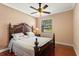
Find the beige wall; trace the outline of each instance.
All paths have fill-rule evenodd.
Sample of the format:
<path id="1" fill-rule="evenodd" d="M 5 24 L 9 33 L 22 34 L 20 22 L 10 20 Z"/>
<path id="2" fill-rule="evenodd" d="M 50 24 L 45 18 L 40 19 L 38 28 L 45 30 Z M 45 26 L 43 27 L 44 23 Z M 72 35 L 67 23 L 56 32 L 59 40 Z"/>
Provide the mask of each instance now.
<path id="1" fill-rule="evenodd" d="M 10 21 L 12 24 L 12 25 L 24 22 L 25 23 L 29 24 L 31 27 L 32 25 L 35 26 L 35 18 L 32 17 L 23 13 L 10 8 L 1 4 L 0 5 L 0 49 L 6 47 L 7 46 L 8 38 L 8 25 Z"/>
<path id="2" fill-rule="evenodd" d="M 7 46 L 8 38 L 8 25 L 10 21 L 13 25 L 16 24 L 24 22 L 30 25 L 31 27 L 32 25 L 35 26 L 35 18 L 32 17 L 21 12 L 20 12 L 8 7 L 1 4 L 0 5 L 0 48 L 3 48 Z M 69 11 L 65 12 L 52 15 L 45 17 L 42 18 L 38 20 L 36 18 L 36 21 L 37 27 L 41 29 L 40 25 L 41 26 L 40 24 L 42 19 L 52 19 L 53 21 L 52 20 L 53 26 L 53 30 L 51 31 L 55 32 L 56 36 L 56 41 L 59 42 L 70 44 L 73 44 L 73 37 L 72 33 L 73 35 L 72 28 L 73 28 L 72 24 L 73 26 L 72 22 L 73 14 L 72 16 L 72 11 Z M 42 36 L 45 36 L 52 37 L 52 33 L 42 33 Z"/>
<path id="3" fill-rule="evenodd" d="M 74 47 L 78 56 L 79 56 L 79 4 L 76 4 L 74 11 Z"/>
<path id="4" fill-rule="evenodd" d="M 62 43 L 70 45 L 74 44 L 73 43 L 73 11 L 71 10 L 69 11 L 68 11 L 56 14 L 52 15 L 46 17 L 40 18 L 37 19 L 37 27 L 41 29 L 41 25 L 39 24 L 41 24 L 41 20 L 52 19 L 53 30 L 52 30 L 56 35 L 56 42 L 58 42 L 62 44 Z M 52 37 L 52 33 L 41 33 L 42 36 L 45 36 Z"/>

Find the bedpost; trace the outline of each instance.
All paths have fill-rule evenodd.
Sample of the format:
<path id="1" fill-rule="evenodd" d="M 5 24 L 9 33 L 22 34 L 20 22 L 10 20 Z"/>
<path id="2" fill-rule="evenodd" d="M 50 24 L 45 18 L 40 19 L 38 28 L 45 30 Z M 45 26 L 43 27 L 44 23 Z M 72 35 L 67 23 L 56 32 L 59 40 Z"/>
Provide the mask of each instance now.
<path id="1" fill-rule="evenodd" d="M 9 42 L 11 38 L 11 23 L 9 23 L 9 30 L 8 28 L 9 32 Z"/>
<path id="2" fill-rule="evenodd" d="M 33 25 L 32 27 L 32 33 L 33 31 Z"/>
<path id="3" fill-rule="evenodd" d="M 34 50 L 35 54 L 35 56 L 39 56 L 39 47 L 38 46 L 39 42 L 37 42 L 37 38 L 36 38 Z"/>
<path id="4" fill-rule="evenodd" d="M 10 34 L 11 24 L 11 23 L 9 23 L 9 32 Z"/>
<path id="5" fill-rule="evenodd" d="M 55 55 L 55 33 L 53 33 L 53 55 Z"/>

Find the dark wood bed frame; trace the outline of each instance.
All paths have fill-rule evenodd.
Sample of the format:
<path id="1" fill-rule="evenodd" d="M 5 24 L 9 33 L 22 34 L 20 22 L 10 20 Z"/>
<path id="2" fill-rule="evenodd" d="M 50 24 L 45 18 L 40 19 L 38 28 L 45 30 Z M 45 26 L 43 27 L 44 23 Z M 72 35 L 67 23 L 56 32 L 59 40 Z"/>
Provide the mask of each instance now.
<path id="1" fill-rule="evenodd" d="M 53 33 L 53 37 L 52 40 L 51 40 L 44 45 L 40 47 L 38 45 L 39 43 L 37 37 L 35 43 L 34 41 L 35 45 L 34 49 L 35 55 L 36 56 L 42 56 L 44 52 L 47 48 L 52 47 L 53 55 L 55 55 L 55 33 Z M 26 35 L 27 35 L 26 32 L 33 31 L 33 27 L 32 27 L 25 23 L 23 23 L 16 25 L 11 25 L 11 23 L 9 23 L 9 41 L 10 41 L 12 37 L 11 34 L 15 33 L 19 33 L 22 32 Z"/>

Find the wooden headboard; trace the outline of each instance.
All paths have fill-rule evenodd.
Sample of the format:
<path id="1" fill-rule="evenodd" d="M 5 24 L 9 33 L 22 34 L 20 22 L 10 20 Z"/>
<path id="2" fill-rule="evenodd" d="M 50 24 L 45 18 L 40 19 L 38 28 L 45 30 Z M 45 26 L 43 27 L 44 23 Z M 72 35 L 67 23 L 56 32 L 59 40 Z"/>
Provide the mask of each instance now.
<path id="1" fill-rule="evenodd" d="M 33 27 L 32 27 L 25 23 L 21 23 L 17 25 L 11 25 L 11 23 L 9 23 L 9 41 L 11 38 L 11 34 L 16 33 L 21 33 L 21 32 L 25 34 L 26 32 L 33 31 Z"/>

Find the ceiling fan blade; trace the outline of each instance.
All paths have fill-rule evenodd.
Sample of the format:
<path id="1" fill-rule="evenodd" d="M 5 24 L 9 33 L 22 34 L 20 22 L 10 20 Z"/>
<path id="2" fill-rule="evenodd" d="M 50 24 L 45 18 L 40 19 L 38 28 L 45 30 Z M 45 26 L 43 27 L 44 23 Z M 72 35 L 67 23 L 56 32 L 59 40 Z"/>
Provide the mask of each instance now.
<path id="1" fill-rule="evenodd" d="M 50 14 L 50 12 L 44 11 L 42 12 L 45 13 Z"/>
<path id="2" fill-rule="evenodd" d="M 42 8 L 45 9 L 49 6 L 47 5 L 46 5 Z"/>
<path id="3" fill-rule="evenodd" d="M 30 13 L 33 14 L 38 13 L 36 12 L 32 12 L 34 13 Z"/>
<path id="4" fill-rule="evenodd" d="M 31 6 L 29 7 L 31 8 L 38 11 L 39 10 Z"/>

